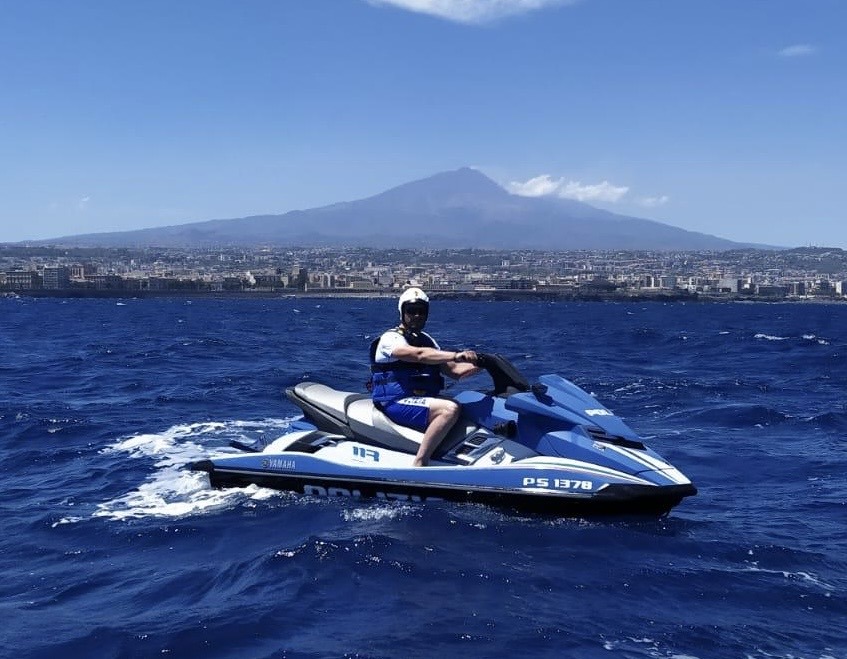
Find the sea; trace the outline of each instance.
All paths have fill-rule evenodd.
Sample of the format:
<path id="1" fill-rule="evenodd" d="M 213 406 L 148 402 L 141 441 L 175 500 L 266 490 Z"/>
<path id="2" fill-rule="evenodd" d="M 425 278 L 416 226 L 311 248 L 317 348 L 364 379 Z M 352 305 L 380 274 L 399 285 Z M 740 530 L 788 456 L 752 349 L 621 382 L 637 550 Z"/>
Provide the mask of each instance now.
<path id="1" fill-rule="evenodd" d="M 531 379 L 556 372 L 589 391 L 642 435 L 647 443 L 692 479 L 700 491 L 662 518 L 565 519 L 460 503 L 409 503 L 314 497 L 257 488 L 212 490 L 205 474 L 185 469 L 194 460 L 230 450 L 230 441 L 266 441 L 283 434 L 299 413 L 282 392 L 305 379 L 364 392 L 369 342 L 398 319 L 392 299 L 277 298 L 273 299 L 61 299 L 10 297 L 0 299 L 0 512 L 0 657 L 82 657 L 381 658 L 433 657 L 830 659 L 847 657 L 847 303 L 531 302 L 448 300 L 434 302 L 427 328 L 444 347 L 502 353 Z M 482 373 L 447 390 L 490 386 Z"/>

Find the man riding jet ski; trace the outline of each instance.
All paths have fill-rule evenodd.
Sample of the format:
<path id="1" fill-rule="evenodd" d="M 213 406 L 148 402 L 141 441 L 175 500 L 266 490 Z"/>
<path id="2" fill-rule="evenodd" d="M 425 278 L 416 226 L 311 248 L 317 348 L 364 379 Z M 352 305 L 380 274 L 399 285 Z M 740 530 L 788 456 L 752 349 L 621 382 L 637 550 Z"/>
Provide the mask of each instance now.
<path id="1" fill-rule="evenodd" d="M 420 288 L 412 287 L 403 292 L 398 301 L 401 325 L 387 331 L 371 344 L 371 365 L 372 375 L 370 384 L 374 405 L 394 422 L 423 432 L 423 438 L 416 453 L 414 466 L 423 466 L 427 464 L 432 453 L 459 417 L 459 406 L 454 400 L 438 397 L 444 385 L 444 375 L 459 379 L 479 372 L 476 353 L 472 351 L 443 351 L 432 337 L 423 330 L 429 316 L 429 298 Z"/>
<path id="2" fill-rule="evenodd" d="M 462 375 L 485 369 L 493 379 L 492 391 L 463 391 L 448 399 L 458 410 L 456 421 L 441 432 L 426 435 L 433 423 L 421 428 L 419 410 L 418 430 L 391 420 L 391 401 L 400 401 L 404 390 L 395 388 L 395 381 L 405 378 L 428 399 L 441 389 L 425 379 L 441 377 L 440 369 L 405 370 L 396 363 L 406 351 L 388 351 L 396 360 L 377 362 L 380 338 L 373 347 L 373 364 L 389 364 L 388 368 L 373 368 L 373 394 L 337 390 L 320 383 L 302 382 L 285 391 L 288 398 L 303 410 L 303 418 L 292 423 L 290 432 L 262 447 L 232 443 L 242 453 L 214 456 L 191 465 L 193 469 L 208 472 L 212 487 L 257 485 L 314 495 L 411 501 L 440 500 L 471 502 L 570 516 L 641 514 L 663 515 L 697 490 L 688 478 L 651 449 L 618 417 L 575 384 L 557 375 L 543 375 L 532 385 L 504 356 L 442 351 L 435 345 L 413 345 L 424 357 L 407 363 L 417 366 L 463 365 L 471 368 L 447 372 Z M 413 342 L 424 342 L 421 325 L 411 337 Z M 415 466 L 429 458 L 426 470 Z M 474 367 L 461 360 L 474 359 Z"/>

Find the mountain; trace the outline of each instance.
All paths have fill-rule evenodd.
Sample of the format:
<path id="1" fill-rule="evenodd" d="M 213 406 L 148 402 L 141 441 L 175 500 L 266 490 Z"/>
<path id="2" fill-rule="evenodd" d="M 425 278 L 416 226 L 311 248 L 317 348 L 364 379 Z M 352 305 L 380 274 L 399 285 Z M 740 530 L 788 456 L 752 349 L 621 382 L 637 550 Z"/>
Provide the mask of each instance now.
<path id="1" fill-rule="evenodd" d="M 68 236 L 39 242 L 45 244 L 112 247 L 125 246 L 191 247 L 271 245 L 276 246 L 348 246 L 437 248 L 532 249 L 722 250 L 749 246 L 711 235 L 689 231 L 651 220 L 620 215 L 576 201 L 549 197 L 531 198 L 511 194 L 480 172 L 469 168 L 462 168 L 401 185 L 365 199 L 281 214 L 208 221 L 131 231 Z"/>

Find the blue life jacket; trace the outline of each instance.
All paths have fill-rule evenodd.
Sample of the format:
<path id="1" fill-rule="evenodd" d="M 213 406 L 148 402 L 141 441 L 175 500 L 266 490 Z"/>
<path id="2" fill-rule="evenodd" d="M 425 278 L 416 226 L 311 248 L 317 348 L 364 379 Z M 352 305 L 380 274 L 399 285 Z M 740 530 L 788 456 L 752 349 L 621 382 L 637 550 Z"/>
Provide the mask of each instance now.
<path id="1" fill-rule="evenodd" d="M 376 350 L 380 339 L 376 338 L 370 345 L 371 378 L 369 383 L 373 399 L 376 403 L 385 404 L 409 396 L 437 396 L 444 387 L 444 380 L 439 366 L 408 362 L 399 360 L 376 364 Z M 423 332 L 417 333 L 410 332 L 401 327 L 391 330 L 402 334 L 410 346 L 418 347 L 437 347 L 433 339 Z"/>

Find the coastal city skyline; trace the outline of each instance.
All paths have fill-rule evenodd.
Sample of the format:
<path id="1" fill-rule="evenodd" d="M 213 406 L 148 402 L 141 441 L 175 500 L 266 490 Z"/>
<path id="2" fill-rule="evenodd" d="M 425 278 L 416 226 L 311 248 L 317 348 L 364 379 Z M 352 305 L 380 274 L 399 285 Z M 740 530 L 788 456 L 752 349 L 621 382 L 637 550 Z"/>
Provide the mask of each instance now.
<path id="1" fill-rule="evenodd" d="M 746 243 L 847 246 L 839 188 L 847 173 L 843 156 L 847 58 L 837 26 L 845 23 L 847 7 L 832 0 L 801 4 L 785 0 L 760 5 L 719 0 L 708 3 L 632 3 L 627 0 L 521 1 L 444 3 L 425 0 L 318 0 L 306 3 L 203 1 L 126 3 L 39 0 L 8 5 L 0 31 L 4 97 L 1 243 L 94 232 L 119 231 L 312 208 L 366 197 L 409 180 L 468 165 L 479 170 L 515 195 L 572 199 L 624 215 L 645 218 Z"/>
<path id="2" fill-rule="evenodd" d="M 847 300 L 847 252 L 839 249 L 805 248 L 784 251 L 745 249 L 717 252 L 596 251 L 484 250 L 429 250 L 350 248 L 273 248 L 165 249 L 26 247 L 0 246 L 0 293 L 59 296 L 216 295 L 285 295 L 378 296 L 393 295 L 409 286 L 422 286 L 432 294 L 521 299 L 616 299 L 639 298 L 684 299 Z"/>

